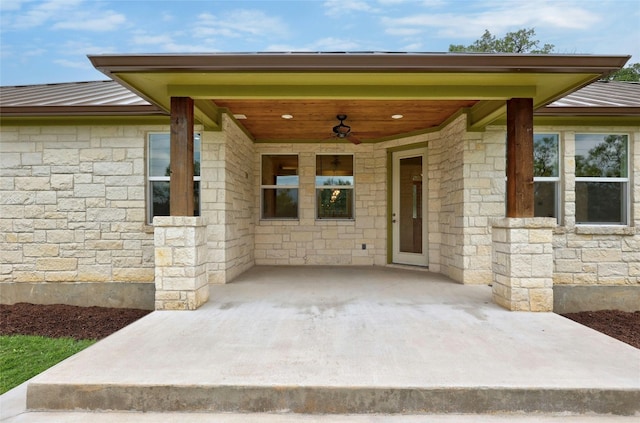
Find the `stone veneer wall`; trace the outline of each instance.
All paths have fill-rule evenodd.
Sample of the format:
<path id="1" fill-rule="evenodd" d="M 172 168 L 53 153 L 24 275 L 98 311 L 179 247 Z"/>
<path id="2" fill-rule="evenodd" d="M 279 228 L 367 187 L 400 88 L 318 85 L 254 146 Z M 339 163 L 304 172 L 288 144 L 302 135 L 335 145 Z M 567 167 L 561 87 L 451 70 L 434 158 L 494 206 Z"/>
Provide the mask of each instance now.
<path id="1" fill-rule="evenodd" d="M 255 148 L 253 143 L 227 115 L 223 116 L 223 132 L 204 132 L 202 140 L 201 173 L 201 211 L 207 222 L 208 268 L 208 283 L 226 283 L 254 265 L 254 217 L 256 213 L 254 181 L 254 166 Z"/>
<path id="2" fill-rule="evenodd" d="M 256 215 L 255 220 L 255 264 L 286 265 L 321 265 L 325 264 L 340 265 L 384 265 L 386 261 L 386 156 L 384 152 L 377 152 L 372 144 L 361 144 L 357 146 L 348 143 L 298 144 L 257 144 L 254 162 L 256 170 L 254 178 L 255 188 L 254 194 Z M 355 220 L 315 220 L 315 154 L 354 154 L 355 194 Z M 299 220 L 260 220 L 260 154 L 299 154 Z M 366 244 L 366 250 L 362 249 L 361 244 Z"/>
<path id="3" fill-rule="evenodd" d="M 505 217 L 506 182 L 504 178 L 506 173 L 506 134 L 502 131 L 487 131 L 480 133 L 468 133 L 464 135 L 464 165 L 463 169 L 464 185 L 463 247 L 462 251 L 463 269 L 463 276 L 462 281 L 466 284 L 490 284 L 493 278 L 492 265 L 492 219 Z"/>
<path id="4" fill-rule="evenodd" d="M 505 149 L 504 132 L 496 131 L 489 134 L 466 132 L 466 116 L 460 116 L 441 131 L 374 144 L 278 144 L 256 145 L 255 176 L 256 190 L 256 264 L 300 264 L 383 265 L 387 264 L 387 155 L 389 151 L 427 144 L 429 269 L 464 283 L 491 284 L 491 234 L 490 219 L 504 216 L 504 154 Z M 356 221 L 315 221 L 315 154 L 355 154 L 355 171 Z M 300 178 L 300 219 L 291 221 L 283 220 L 260 220 L 259 215 L 260 154 L 283 154 L 283 152 L 299 154 Z M 362 242 L 368 246 L 366 250 L 361 249 Z"/>
<path id="5" fill-rule="evenodd" d="M 208 256 L 207 277 L 209 283 L 225 283 L 225 216 L 225 176 L 224 172 L 225 164 L 225 143 L 226 137 L 224 132 L 203 131 L 201 135 L 201 183 L 200 201 L 201 215 L 207 223 L 207 252 Z"/>
<path id="6" fill-rule="evenodd" d="M 208 283 L 225 283 L 254 264 L 326 264 L 385 265 L 387 261 L 387 157 L 390 150 L 427 143 L 429 198 L 429 269 L 465 283 L 489 283 L 491 272 L 491 219 L 504 216 L 504 127 L 489 128 L 484 133 L 466 133 L 466 119 L 462 115 L 441 131 L 375 144 L 255 144 L 226 116 L 223 132 L 202 132 L 202 214 L 207 226 Z M 33 301 L 58 302 L 60 298 L 83 305 L 132 306 L 131 294 L 142 301 L 153 300 L 154 263 L 153 252 L 153 227 L 145 223 L 145 152 L 146 132 L 169 132 L 169 126 L 3 127 L 0 138 L 1 163 L 0 190 L 0 274 L 2 301 L 36 292 Z M 565 128 L 535 127 L 537 133 L 561 132 L 563 211 L 562 223 L 554 229 L 554 286 L 596 286 L 640 287 L 640 235 L 635 232 L 640 220 L 640 129 L 624 127 Z M 578 132 L 630 133 L 631 179 L 630 195 L 631 227 L 588 227 L 575 225 L 574 135 Z M 356 197 L 356 219 L 352 221 L 315 221 L 315 153 L 355 153 Z M 279 154 L 284 152 L 300 154 L 300 219 L 296 221 L 261 220 L 259 215 L 260 179 L 260 153 Z"/>
<path id="7" fill-rule="evenodd" d="M 438 133 L 434 134 L 428 143 L 429 213 L 429 228 L 430 266 L 435 270 L 461 282 L 463 278 L 462 244 L 463 238 L 463 207 L 464 191 L 463 170 L 464 146 L 462 141 L 466 127 L 466 121 L 465 117 L 460 117 Z"/>
<path id="8" fill-rule="evenodd" d="M 555 218 L 502 218 L 493 220 L 492 225 L 493 282 L 492 293 L 494 302 L 510 310 L 517 311 L 530 311 L 541 312 L 553 310 L 553 265 L 552 230 L 555 225 Z"/>
<path id="9" fill-rule="evenodd" d="M 201 217 L 171 216 L 156 216 L 153 221 L 154 226 L 155 256 L 155 310 L 195 310 L 209 299 L 209 289 L 207 281 L 207 259 L 206 228 L 205 219 Z"/>
<path id="10" fill-rule="evenodd" d="M 116 292 L 113 287 L 105 291 L 96 286 L 95 296 L 84 295 L 82 299 L 77 298 L 78 284 L 121 283 L 124 290 L 132 284 L 154 284 L 154 268 L 153 227 L 146 225 L 145 206 L 145 143 L 147 131 L 169 131 L 167 126 L 88 126 L 10 127 L 4 126 L 0 138 L 0 250 L 0 276 L 4 302 L 13 290 L 19 298 L 25 292 L 24 285 L 32 283 L 49 286 L 46 295 L 31 298 L 32 302 L 85 301 L 80 305 L 135 306 L 122 290 Z M 147 304 L 154 295 L 152 289 L 136 302 L 139 307 L 152 308 L 153 304 Z"/>
<path id="11" fill-rule="evenodd" d="M 226 196 L 225 225 L 226 229 L 225 244 L 226 281 L 231 280 L 254 265 L 255 222 L 254 217 L 256 213 L 254 181 L 255 176 L 254 167 L 255 148 L 253 142 L 233 123 L 231 119 L 225 116 L 223 129 L 227 136 L 226 152 L 225 183 Z"/>
<path id="12" fill-rule="evenodd" d="M 491 262 L 492 256 L 491 219 L 504 216 L 504 199 L 505 143 L 504 132 L 466 133 L 466 116 L 460 116 L 441 131 L 428 136 L 429 174 L 429 231 L 430 269 L 444 274 L 457 281 L 467 284 L 490 284 L 492 279 Z"/>
<path id="13" fill-rule="evenodd" d="M 537 133 L 560 133 L 562 168 L 565 175 L 561 182 L 564 198 L 564 205 L 562 223 L 554 230 L 554 285 L 595 286 L 635 286 L 640 288 L 640 234 L 637 230 L 640 225 L 640 127 L 615 127 L 565 127 L 561 128 L 545 127 L 535 127 Z M 605 226 L 584 226 L 575 224 L 575 133 L 618 133 L 629 134 L 630 180 L 630 227 Z"/>

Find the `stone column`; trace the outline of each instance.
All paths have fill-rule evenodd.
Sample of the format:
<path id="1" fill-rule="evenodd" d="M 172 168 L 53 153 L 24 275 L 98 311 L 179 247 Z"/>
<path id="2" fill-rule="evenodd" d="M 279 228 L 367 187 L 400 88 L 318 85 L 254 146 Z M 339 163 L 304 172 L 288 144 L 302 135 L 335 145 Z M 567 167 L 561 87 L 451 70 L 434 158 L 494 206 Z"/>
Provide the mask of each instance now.
<path id="1" fill-rule="evenodd" d="M 494 302 L 501 306 L 513 311 L 552 311 L 553 307 L 553 229 L 556 225 L 556 218 L 501 218 L 493 221 L 492 236 L 493 284 L 492 289 Z"/>
<path id="2" fill-rule="evenodd" d="M 155 310 L 195 310 L 209 299 L 209 291 L 206 272 L 207 249 L 206 244 L 206 225 L 203 217 L 188 217 L 169 216 L 165 217 L 155 217 L 153 221 L 154 229 L 155 259 Z"/>

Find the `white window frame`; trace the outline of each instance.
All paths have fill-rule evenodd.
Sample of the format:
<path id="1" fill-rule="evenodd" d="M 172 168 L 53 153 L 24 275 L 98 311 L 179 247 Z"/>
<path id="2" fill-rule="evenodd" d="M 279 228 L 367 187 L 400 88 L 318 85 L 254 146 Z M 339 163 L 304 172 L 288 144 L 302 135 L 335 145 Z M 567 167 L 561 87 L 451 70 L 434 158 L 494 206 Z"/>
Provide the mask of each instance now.
<path id="1" fill-rule="evenodd" d="M 263 153 L 260 156 L 260 161 L 259 165 L 260 169 L 260 212 L 259 210 L 261 220 L 269 221 L 270 220 L 281 221 L 285 220 L 286 221 L 299 220 L 300 214 L 300 158 L 299 154 Z M 268 185 L 262 184 L 263 178 L 263 156 L 297 156 L 297 167 L 298 185 Z M 264 194 L 265 189 L 297 189 L 297 206 L 296 217 L 265 217 L 263 208 Z"/>
<path id="2" fill-rule="evenodd" d="M 147 218 L 147 223 L 152 224 L 154 216 L 153 213 L 153 193 L 152 182 L 170 182 L 170 176 L 151 176 L 151 158 L 150 154 L 151 150 L 151 138 L 155 135 L 170 135 L 170 132 L 164 132 L 160 131 L 158 132 L 147 132 L 146 151 L 146 173 L 147 179 L 145 192 L 146 196 Z M 194 176 L 194 182 L 200 182 L 199 188 L 201 194 L 202 189 L 201 184 L 201 175 Z M 200 145 L 202 148 L 202 140 L 200 132 L 196 132 L 193 137 L 199 136 L 201 141 Z M 198 213 L 201 214 L 201 203 L 200 201 Z"/>
<path id="3" fill-rule="evenodd" d="M 615 132 L 576 132 L 574 136 L 574 162 L 576 154 L 579 135 L 602 135 L 604 137 L 612 135 L 617 136 L 626 136 L 626 162 L 627 177 L 581 177 L 575 176 L 575 182 L 574 191 L 577 191 L 576 187 L 579 182 L 610 183 L 620 183 L 624 186 L 621 191 L 623 196 L 622 217 L 622 223 L 602 222 L 588 222 L 584 223 L 578 222 L 576 217 L 576 226 L 585 227 L 604 227 L 608 226 L 615 227 L 624 227 L 629 226 L 629 217 L 631 212 L 630 191 L 630 179 L 629 175 L 632 171 L 631 167 L 631 136 L 629 133 Z M 577 195 L 576 197 L 576 208 L 577 206 Z"/>
<path id="4" fill-rule="evenodd" d="M 315 216 L 316 220 L 325 221 L 333 220 L 344 221 L 352 221 L 356 219 L 355 200 L 355 183 L 356 179 L 355 160 L 355 155 L 352 153 L 327 153 L 323 154 L 316 154 L 314 158 L 315 165 L 314 180 Z M 317 185 L 317 156 L 351 156 L 353 173 L 352 171 L 353 185 Z M 318 189 L 328 189 L 337 190 L 349 189 L 352 191 L 351 195 L 352 205 L 351 203 L 352 217 L 318 217 Z"/>
<path id="5" fill-rule="evenodd" d="M 537 135 L 552 135 L 557 136 L 558 144 L 557 156 L 558 176 L 554 177 L 540 177 L 534 176 L 534 182 L 554 182 L 555 188 L 555 205 L 554 205 L 557 223 L 562 222 L 562 211 L 561 202 L 562 198 L 561 191 L 561 175 L 563 174 L 562 159 L 562 141 L 563 143 L 562 135 L 558 132 L 536 132 L 534 129 L 534 137 Z M 534 153 L 535 151 L 535 143 L 534 145 Z"/>

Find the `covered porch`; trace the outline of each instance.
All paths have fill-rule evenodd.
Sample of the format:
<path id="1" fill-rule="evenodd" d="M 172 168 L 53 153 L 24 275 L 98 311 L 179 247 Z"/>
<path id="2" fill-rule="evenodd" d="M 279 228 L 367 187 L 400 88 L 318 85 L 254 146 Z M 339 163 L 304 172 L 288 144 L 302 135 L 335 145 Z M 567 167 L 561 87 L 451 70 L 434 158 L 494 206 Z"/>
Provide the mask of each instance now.
<path id="1" fill-rule="evenodd" d="M 599 56 L 559 56 L 343 53 L 339 54 L 295 54 L 91 56 L 92 64 L 109 76 L 164 109 L 171 115 L 171 217 L 154 218 L 156 242 L 156 309 L 196 308 L 208 300 L 208 284 L 229 282 L 256 264 L 358 265 L 381 266 L 399 262 L 393 254 L 399 213 L 394 207 L 394 153 L 424 148 L 421 205 L 420 211 L 423 266 L 465 284 L 493 285 L 493 301 L 511 310 L 549 311 L 552 307 L 553 250 L 551 245 L 554 220 L 533 218 L 533 114 L 534 110 L 621 67 L 629 57 Z M 319 220 L 315 198 L 318 155 L 353 156 L 354 214 L 343 220 Z M 264 182 L 263 156 L 297 155 L 295 192 L 300 204 L 293 219 L 274 219 L 264 214 L 265 192 L 279 187 Z M 200 217 L 194 217 L 193 158 L 194 130 L 202 131 Z M 338 116 L 347 116 L 348 130 L 336 129 Z"/>

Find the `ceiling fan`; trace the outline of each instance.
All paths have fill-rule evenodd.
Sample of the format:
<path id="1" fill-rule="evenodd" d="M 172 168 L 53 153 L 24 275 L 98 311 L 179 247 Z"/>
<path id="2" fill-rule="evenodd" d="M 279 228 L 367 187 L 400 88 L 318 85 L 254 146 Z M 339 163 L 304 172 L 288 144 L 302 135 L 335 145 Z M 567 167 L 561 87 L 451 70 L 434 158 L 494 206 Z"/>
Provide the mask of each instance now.
<path id="1" fill-rule="evenodd" d="M 339 124 L 333 127 L 333 133 L 332 137 L 343 139 L 344 138 L 348 138 L 350 142 L 356 145 L 360 144 L 361 141 L 354 137 L 351 132 L 351 127 L 343 123 L 347 118 L 347 114 L 339 114 L 335 117 L 341 122 Z"/>

